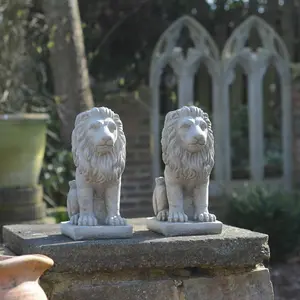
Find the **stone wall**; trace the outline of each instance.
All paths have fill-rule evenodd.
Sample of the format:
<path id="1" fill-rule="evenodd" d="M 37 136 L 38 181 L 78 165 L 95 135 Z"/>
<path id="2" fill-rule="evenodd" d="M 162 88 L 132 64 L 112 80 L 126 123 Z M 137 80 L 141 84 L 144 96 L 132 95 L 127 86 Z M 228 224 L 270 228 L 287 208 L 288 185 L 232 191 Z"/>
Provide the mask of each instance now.
<path id="1" fill-rule="evenodd" d="M 139 92 L 139 97 L 135 94 L 115 95 L 105 99 L 101 104 L 110 108 L 119 115 L 122 121 L 127 140 L 127 157 L 126 166 L 123 177 L 121 200 L 121 212 L 126 217 L 152 216 L 152 182 L 151 173 L 152 167 L 150 145 L 150 98 L 149 91 L 146 87 L 142 87 Z"/>
<path id="2" fill-rule="evenodd" d="M 273 290 L 268 269 L 263 264 L 269 257 L 268 237 L 266 235 L 228 226 L 223 226 L 223 232 L 219 235 L 171 237 L 164 237 L 146 230 L 144 219 L 133 219 L 128 221 L 134 225 L 134 235 L 131 239 L 85 241 L 75 242 L 60 234 L 59 225 L 13 225 L 4 227 L 4 241 L 6 246 L 17 255 L 33 253 L 46 255 L 52 258 L 55 263 L 54 267 L 43 276 L 40 281 L 50 300 L 93 300 L 100 299 L 113 300 L 117 299 L 128 300 L 199 300 L 274 300 Z"/>

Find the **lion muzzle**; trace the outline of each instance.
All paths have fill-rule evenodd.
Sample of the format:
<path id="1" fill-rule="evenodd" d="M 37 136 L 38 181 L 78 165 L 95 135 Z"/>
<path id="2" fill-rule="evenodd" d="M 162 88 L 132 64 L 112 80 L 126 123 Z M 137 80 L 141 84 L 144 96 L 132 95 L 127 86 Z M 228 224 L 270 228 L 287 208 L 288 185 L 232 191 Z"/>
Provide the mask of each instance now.
<path id="1" fill-rule="evenodd" d="M 109 136 L 105 136 L 101 138 L 98 144 L 100 146 L 112 146 L 114 145 L 114 141 L 113 141 L 112 137 Z"/>
<path id="2" fill-rule="evenodd" d="M 197 135 L 193 137 L 193 143 L 191 144 L 200 145 L 205 145 L 206 143 L 206 138 L 205 136 L 201 134 L 202 135 Z"/>

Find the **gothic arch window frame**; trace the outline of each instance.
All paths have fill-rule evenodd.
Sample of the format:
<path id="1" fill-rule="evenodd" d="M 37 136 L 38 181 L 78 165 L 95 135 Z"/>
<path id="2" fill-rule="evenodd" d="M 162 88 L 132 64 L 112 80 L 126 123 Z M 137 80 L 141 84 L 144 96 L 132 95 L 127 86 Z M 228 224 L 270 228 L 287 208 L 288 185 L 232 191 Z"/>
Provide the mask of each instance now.
<path id="1" fill-rule="evenodd" d="M 247 73 L 248 81 L 249 108 L 250 158 L 250 164 L 252 180 L 257 182 L 263 180 L 263 117 L 262 104 L 263 106 L 263 98 L 260 91 L 257 92 L 258 82 L 259 78 L 263 80 L 265 69 L 272 64 L 276 67 L 280 80 L 281 88 L 282 126 L 283 166 L 283 180 L 285 188 L 291 189 L 292 179 L 292 122 L 291 85 L 290 60 L 288 51 L 284 42 L 273 28 L 266 22 L 258 16 L 250 16 L 234 30 L 226 42 L 221 55 L 222 62 L 223 94 L 224 120 L 225 122 L 223 128 L 225 169 L 225 182 L 231 181 L 231 169 L 230 120 L 229 86 L 230 82 L 234 77 L 234 71 L 237 63 L 242 63 L 244 69 Z M 245 44 L 253 29 L 256 29 L 263 45 L 256 53 L 252 52 Z M 255 70 L 256 59 L 260 58 L 264 64 L 262 68 Z"/>

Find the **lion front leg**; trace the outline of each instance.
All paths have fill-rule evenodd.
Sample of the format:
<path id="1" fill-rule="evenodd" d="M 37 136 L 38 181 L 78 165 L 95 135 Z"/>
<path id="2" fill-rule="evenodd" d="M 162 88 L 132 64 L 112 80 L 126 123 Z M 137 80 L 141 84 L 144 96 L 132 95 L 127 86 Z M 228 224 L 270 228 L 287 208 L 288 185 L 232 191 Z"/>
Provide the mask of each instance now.
<path id="1" fill-rule="evenodd" d="M 105 196 L 105 203 L 107 212 L 106 223 L 108 225 L 118 226 L 122 226 L 126 225 L 126 220 L 120 216 L 120 203 L 121 185 L 121 181 L 120 179 L 117 183 L 108 185 L 106 189 Z"/>
<path id="2" fill-rule="evenodd" d="M 168 221 L 171 222 L 185 222 L 189 221 L 187 216 L 184 212 L 183 199 L 183 194 L 182 187 L 178 183 L 168 182 L 166 180 L 166 188 L 169 207 Z"/>
<path id="3" fill-rule="evenodd" d="M 195 212 L 194 217 L 195 221 L 204 222 L 214 222 L 216 221 L 216 217 L 214 214 L 210 214 L 208 210 L 208 195 L 209 181 L 207 182 L 202 184 L 198 186 L 194 189 L 194 199 L 193 197 L 194 202 Z"/>
<path id="4" fill-rule="evenodd" d="M 93 200 L 93 188 L 87 183 L 86 182 L 83 177 L 79 172 L 80 171 L 76 171 L 76 176 L 77 194 L 79 206 L 79 212 L 80 214 L 78 220 L 78 225 L 81 226 L 96 226 L 97 224 L 98 223 L 94 213 Z"/>

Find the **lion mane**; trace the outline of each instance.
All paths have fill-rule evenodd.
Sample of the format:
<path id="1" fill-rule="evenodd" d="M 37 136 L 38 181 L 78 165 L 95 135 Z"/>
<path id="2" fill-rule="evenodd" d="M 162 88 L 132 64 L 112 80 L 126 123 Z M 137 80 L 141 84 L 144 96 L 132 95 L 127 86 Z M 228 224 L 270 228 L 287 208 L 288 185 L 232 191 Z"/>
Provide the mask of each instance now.
<path id="1" fill-rule="evenodd" d="M 74 129 L 72 133 L 72 151 L 74 163 L 79 170 L 80 173 L 83 174 L 87 182 L 94 183 L 103 183 L 107 181 L 115 181 L 119 179 L 123 172 L 125 167 L 126 153 L 126 140 L 122 123 L 118 114 L 115 114 L 113 111 L 106 107 L 99 107 L 81 113 L 76 117 Z M 100 120 L 107 118 L 111 118 L 115 122 L 117 129 L 117 139 L 113 147 L 110 152 L 101 154 L 97 152 L 93 141 L 88 137 L 87 133 L 89 129 L 88 124 L 88 119 L 96 117 Z"/>
<path id="2" fill-rule="evenodd" d="M 162 146 L 162 154 L 163 162 L 175 173 L 177 177 L 184 179 L 193 179 L 198 178 L 202 181 L 207 181 L 214 165 L 214 138 L 211 123 L 207 113 L 203 112 L 200 108 L 193 106 L 184 106 L 184 107 L 168 113 L 165 119 L 161 142 Z M 182 147 L 181 142 L 178 142 L 177 127 L 178 121 L 184 117 L 188 117 L 189 116 L 194 118 L 201 117 L 206 122 L 208 130 L 207 141 L 205 145 L 196 153 L 192 153 Z"/>

